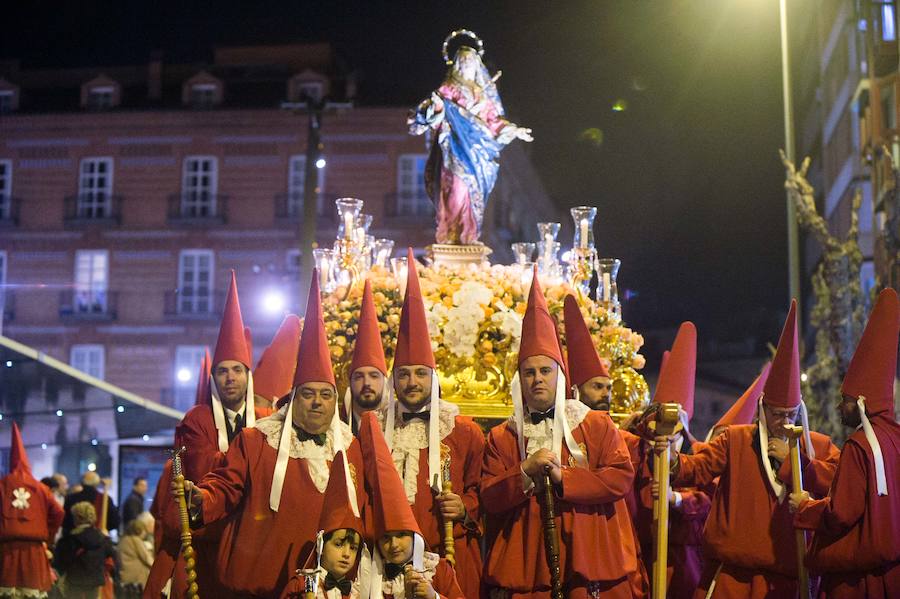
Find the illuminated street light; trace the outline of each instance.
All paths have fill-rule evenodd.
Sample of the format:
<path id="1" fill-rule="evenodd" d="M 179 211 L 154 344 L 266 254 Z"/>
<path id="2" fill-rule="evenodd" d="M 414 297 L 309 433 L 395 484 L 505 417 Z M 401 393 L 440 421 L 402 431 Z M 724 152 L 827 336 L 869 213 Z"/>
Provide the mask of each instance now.
<path id="1" fill-rule="evenodd" d="M 315 164 L 315 166 L 319 169 L 324 169 L 326 165 L 326 161 L 323 157 L 319 157 L 321 158 L 318 158 Z"/>
<path id="2" fill-rule="evenodd" d="M 62 409 L 58 409 L 56 412 L 56 414 L 58 417 L 62 417 L 63 415 L 63 411 Z"/>
<path id="3" fill-rule="evenodd" d="M 180 368 L 177 372 L 177 378 L 179 382 L 187 382 L 191 380 L 191 371 L 186 368 Z"/>
<path id="4" fill-rule="evenodd" d="M 125 408 L 123 405 L 119 405 L 117 408 L 117 412 L 119 413 L 123 413 L 125 412 Z"/>
<path id="5" fill-rule="evenodd" d="M 266 312 L 272 314 L 282 314 L 284 310 L 286 302 L 284 295 L 280 292 L 275 290 L 270 290 L 265 295 L 263 299 L 263 307 Z"/>
<path id="6" fill-rule="evenodd" d="M 97 467 L 95 463 L 89 463 L 87 467 L 89 471 L 93 472 L 96 471 Z"/>
<path id="7" fill-rule="evenodd" d="M 148 442 L 150 439 L 149 435 L 145 434 L 142 437 L 143 441 Z"/>

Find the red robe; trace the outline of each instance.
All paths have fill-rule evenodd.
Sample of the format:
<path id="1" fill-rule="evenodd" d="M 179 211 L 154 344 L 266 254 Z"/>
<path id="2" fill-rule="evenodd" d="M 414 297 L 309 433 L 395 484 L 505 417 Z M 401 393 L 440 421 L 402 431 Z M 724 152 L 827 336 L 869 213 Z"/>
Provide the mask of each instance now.
<path id="1" fill-rule="evenodd" d="M 465 596 L 475 598 L 480 595 L 482 564 L 480 541 L 482 533 L 480 522 L 481 517 L 478 493 L 485 442 L 484 435 L 479 427 L 469 418 L 456 415 L 454 429 L 440 442 L 450 449 L 450 467 L 453 492 L 461 497 L 469 520 L 467 524 L 457 522 L 454 526 L 456 572 Z M 419 449 L 416 499 L 411 507 L 428 549 L 444 557 L 443 522 L 428 477 L 428 448 Z"/>
<path id="2" fill-rule="evenodd" d="M 886 415 L 875 415 L 871 422 L 883 454 L 887 484 L 888 496 L 877 496 L 873 453 L 861 429 L 853 433 L 845 443 L 829 495 L 825 499 L 808 501 L 795 516 L 794 522 L 798 527 L 816 531 L 807 560 L 810 568 L 822 575 L 821 596 L 838 599 L 863 597 L 886 598 L 900 593 L 900 426 Z"/>
<path id="3" fill-rule="evenodd" d="M 699 583 L 703 569 L 702 546 L 703 529 L 711 504 L 710 496 L 700 489 L 684 486 L 673 486 L 673 490 L 681 494 L 683 500 L 678 508 L 670 503 L 669 516 L 669 542 L 667 564 L 667 598 L 672 599 L 691 598 Z M 637 450 L 639 462 L 635 469 L 636 473 L 634 488 L 636 511 L 633 516 L 644 560 L 648 565 L 655 561 L 653 525 L 653 502 L 651 487 L 654 479 L 651 471 L 652 453 L 650 443 L 640 440 Z"/>
<path id="4" fill-rule="evenodd" d="M 157 553 L 143 592 L 144 599 L 158 599 L 167 581 L 172 578 L 170 597 L 178 599 L 184 596 L 187 588 L 184 560 L 180 553 L 181 543 L 181 527 L 177 504 L 171 494 L 172 471 L 169 461 L 157 485 L 157 492 L 150 510 L 158 521 L 155 534 L 158 539 Z M 175 448 L 185 447 L 186 451 L 182 455 L 182 468 L 185 479 L 196 483 L 210 472 L 224 463 L 226 455 L 218 450 L 218 437 L 211 405 L 205 404 L 190 408 L 175 430 Z M 218 545 L 226 522 L 222 522 L 192 532 L 192 545 L 195 549 L 197 581 L 198 587 L 203 595 L 218 595 L 224 590 L 219 583 L 219 577 L 216 571 Z M 255 416 L 261 419 L 262 409 L 255 408 Z"/>
<path id="5" fill-rule="evenodd" d="M 583 596 L 586 585 L 591 584 L 613 596 L 632 597 L 629 578 L 638 568 L 634 536 L 624 498 L 633 484 L 634 473 L 625 443 L 607 413 L 589 411 L 572 431 L 575 440 L 585 451 L 589 467 L 585 468 L 570 465 L 570 455 L 564 443 L 562 450 L 562 484 L 556 487 L 557 528 L 560 538 L 560 565 L 564 583 L 570 596 Z M 536 493 L 526 490 L 514 423 L 507 421 L 493 428 L 489 435 L 485 453 L 481 493 L 482 507 L 489 516 L 485 580 L 486 585 L 507 589 L 514 594 L 546 595 L 550 588 L 550 578 L 545 556 L 540 508 Z"/>
<path id="6" fill-rule="evenodd" d="M 265 434 L 256 427 L 243 430 L 231 444 L 223 466 L 208 474 L 199 484 L 203 496 L 202 515 L 205 525 L 230 516 L 219 546 L 217 566 L 221 582 L 228 594 L 264 597 L 277 597 L 305 556 L 313 549 L 325 491 L 320 492 L 313 481 L 306 458 L 289 458 L 278 513 L 271 510 L 269 500 L 277 452 L 269 443 Z M 352 471 L 362 477 L 363 467 L 358 442 L 354 439 L 347 452 Z M 362 480 L 358 480 L 356 485 L 360 506 L 365 504 Z"/>
<path id="7" fill-rule="evenodd" d="M 0 588 L 24 590 L 28 589 L 46 592 L 50 590 L 52 583 L 50 564 L 46 554 L 47 544 L 52 542 L 64 518 L 63 510 L 48 488 L 28 474 L 16 471 L 0 479 Z M 12 503 L 18 499 L 17 505 L 24 507 L 14 507 Z"/>
<path id="8" fill-rule="evenodd" d="M 708 559 L 723 563 L 716 579 L 714 596 L 743 597 L 795 598 L 797 592 L 797 563 L 792 518 L 787 500 L 779 503 L 770 486 L 761 462 L 758 429 L 756 424 L 730 426 L 725 432 L 709 443 L 700 445 L 694 455 L 680 455 L 676 475 L 672 484 L 703 487 L 720 477 L 704 532 L 704 554 Z M 809 471 L 823 475 L 836 466 L 839 452 L 826 435 L 810 432 L 818 463 Z M 812 476 L 803 483 L 806 490 L 820 485 L 823 481 Z M 694 597 L 705 597 L 706 589 L 702 583 Z"/>

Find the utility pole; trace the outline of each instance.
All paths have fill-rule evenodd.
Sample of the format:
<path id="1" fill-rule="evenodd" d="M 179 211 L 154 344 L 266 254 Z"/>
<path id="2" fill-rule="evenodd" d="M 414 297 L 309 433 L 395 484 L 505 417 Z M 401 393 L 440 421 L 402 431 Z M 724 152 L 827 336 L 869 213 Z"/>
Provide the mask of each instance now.
<path id="1" fill-rule="evenodd" d="M 317 198 L 320 191 L 318 185 L 318 161 L 322 156 L 321 127 L 323 115 L 326 111 L 349 109 L 353 107 L 352 102 L 332 102 L 323 98 L 315 99 L 306 95 L 304 100 L 299 102 L 282 102 L 281 108 L 299 113 L 305 112 L 308 118 L 307 141 L 303 196 L 303 211 L 299 221 L 300 249 L 300 271 L 297 303 L 299 312 L 305 315 L 307 298 L 314 266 L 313 250 L 316 246 L 317 232 Z"/>
<path id="2" fill-rule="evenodd" d="M 788 29 L 787 0 L 780 0 L 780 27 L 783 93 L 785 146 L 784 150 L 786 158 L 792 163 L 796 165 L 794 122 L 791 80 Z M 793 203 L 789 192 L 787 192 L 787 234 L 789 277 L 789 302 L 791 298 L 797 299 L 797 318 L 798 328 L 802 329 L 802 312 L 803 305 L 801 296 L 800 279 L 799 236 L 796 208 Z"/>

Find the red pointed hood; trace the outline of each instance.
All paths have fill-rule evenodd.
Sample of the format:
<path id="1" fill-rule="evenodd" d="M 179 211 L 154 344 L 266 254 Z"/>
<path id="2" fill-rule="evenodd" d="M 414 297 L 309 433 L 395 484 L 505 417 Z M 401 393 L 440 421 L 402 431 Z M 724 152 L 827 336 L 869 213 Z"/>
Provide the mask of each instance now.
<path id="1" fill-rule="evenodd" d="M 417 365 L 425 365 L 435 369 L 436 365 L 427 324 L 423 299 L 420 288 L 415 259 L 411 248 L 409 247 L 407 257 L 408 271 L 406 292 L 402 308 L 393 367 Z"/>
<path id="2" fill-rule="evenodd" d="M 782 408 L 793 408 L 799 406 L 801 402 L 799 348 L 798 329 L 796 319 L 796 300 L 792 300 L 788 315 L 784 325 L 768 378 L 764 387 L 764 394 L 763 401 L 770 406 Z"/>
<path id="3" fill-rule="evenodd" d="M 767 362 L 760 373 L 753 382 L 720 419 L 716 423 L 713 428 L 720 426 L 726 426 L 744 424 L 751 424 L 757 412 L 758 401 L 768 378 L 771 367 L 771 363 Z"/>
<path id="4" fill-rule="evenodd" d="M 661 374 L 666 365 L 667 362 L 670 356 L 670 350 L 665 350 L 663 353 L 660 364 L 660 374 Z"/>
<path id="5" fill-rule="evenodd" d="M 881 292 L 871 313 L 865 329 L 849 365 L 841 387 L 842 393 L 854 398 L 865 397 L 866 413 L 872 415 L 885 411 L 892 411 L 894 404 L 893 389 L 897 366 L 898 348 L 898 335 L 900 335 L 900 301 L 895 289 L 887 288 Z"/>
<path id="6" fill-rule="evenodd" d="M 226 360 L 233 360 L 243 363 L 249 370 L 252 366 L 252 358 L 245 334 L 245 330 L 240 309 L 235 273 L 231 270 L 231 281 L 226 301 L 218 338 L 213 356 L 212 367 Z"/>
<path id="7" fill-rule="evenodd" d="M 16 422 L 12 422 L 9 464 L 9 474 L 18 473 L 31 476 L 31 466 Z"/>
<path id="8" fill-rule="evenodd" d="M 564 300 L 564 316 L 568 364 L 568 371 L 572 384 L 580 386 L 591 379 L 597 377 L 609 377 L 609 373 L 600 359 L 575 297 L 570 294 Z"/>
<path id="9" fill-rule="evenodd" d="M 319 521 L 319 529 L 326 533 L 340 529 L 353 529 L 362 535 L 364 531 L 363 521 L 353 513 L 348 494 L 348 487 L 345 474 L 344 463 L 345 456 L 343 451 L 339 451 L 335 455 L 330 467 L 330 473 L 323 499 L 323 506 Z"/>
<path id="10" fill-rule="evenodd" d="M 387 375 L 387 369 L 374 299 L 370 281 L 366 279 L 364 287 L 358 323 L 357 333 L 351 363 L 349 369 L 350 374 L 360 367 L 372 367 L 377 369 L 383 374 Z"/>
<path id="11" fill-rule="evenodd" d="M 255 394 L 273 402 L 288 394 L 292 388 L 297 362 L 301 329 L 301 320 L 296 314 L 289 314 L 284 319 L 268 347 L 264 351 L 256 368 L 253 373 Z"/>
<path id="12" fill-rule="evenodd" d="M 518 357 L 518 365 L 522 364 L 527 358 L 538 355 L 546 356 L 556 361 L 564 371 L 565 363 L 561 351 L 554 320 L 550 314 L 538 278 L 536 266 L 535 268 L 525 313 L 523 317 L 521 339 Z"/>
<path id="13" fill-rule="evenodd" d="M 294 387 L 310 382 L 318 382 L 327 383 L 336 386 L 325 329 L 318 279 L 318 270 L 314 269 L 307 302 L 307 309 L 299 345 L 298 363 L 293 383 Z"/>
<path id="14" fill-rule="evenodd" d="M 358 437 L 362 454 L 372 511 L 372 536 L 376 541 L 388 531 L 409 531 L 421 535 L 420 529 L 408 502 L 402 483 L 374 412 L 363 413 Z"/>
<path id="15" fill-rule="evenodd" d="M 686 321 L 680 326 L 668 358 L 664 360 L 653 399 L 653 403 L 679 403 L 691 419 L 694 411 L 694 398 L 696 363 L 696 328 L 692 322 Z"/>

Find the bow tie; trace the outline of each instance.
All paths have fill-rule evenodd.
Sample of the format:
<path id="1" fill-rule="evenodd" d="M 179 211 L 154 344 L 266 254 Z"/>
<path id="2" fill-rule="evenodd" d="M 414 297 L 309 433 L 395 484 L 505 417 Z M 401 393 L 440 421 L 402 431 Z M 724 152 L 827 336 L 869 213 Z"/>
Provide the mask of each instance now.
<path id="1" fill-rule="evenodd" d="M 530 416 L 532 424 L 538 424 L 542 421 L 547 419 L 553 420 L 555 413 L 555 408 L 552 408 L 545 412 L 530 412 Z"/>
<path id="2" fill-rule="evenodd" d="M 327 591 L 336 588 L 340 589 L 341 595 L 349 595 L 351 592 L 351 581 L 346 578 L 337 579 L 330 573 L 328 573 L 324 581 L 324 589 Z"/>
<path id="3" fill-rule="evenodd" d="M 387 580 L 393 580 L 397 578 L 401 574 L 402 574 L 407 564 L 402 564 L 386 563 L 384 566 L 384 575 Z"/>
<path id="4" fill-rule="evenodd" d="M 407 412 L 402 413 L 402 418 L 404 422 L 408 422 L 414 419 L 419 419 L 425 422 L 429 421 L 430 417 L 430 411 L 425 411 L 413 413 Z"/>
<path id="5" fill-rule="evenodd" d="M 326 433 L 312 434 L 299 427 L 295 426 L 295 430 L 297 434 L 299 442 L 302 442 L 310 440 L 314 441 L 316 445 L 321 446 L 325 444 L 326 440 Z"/>

